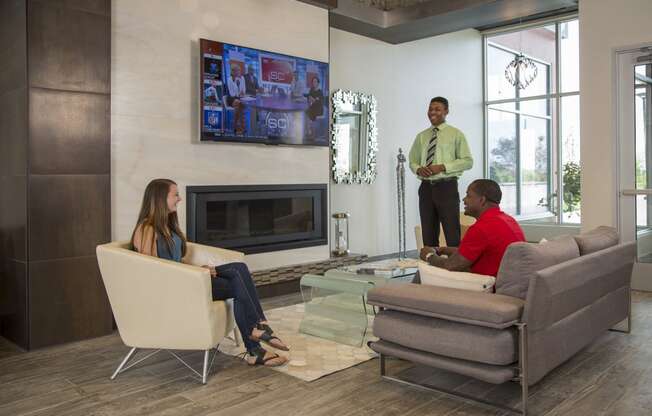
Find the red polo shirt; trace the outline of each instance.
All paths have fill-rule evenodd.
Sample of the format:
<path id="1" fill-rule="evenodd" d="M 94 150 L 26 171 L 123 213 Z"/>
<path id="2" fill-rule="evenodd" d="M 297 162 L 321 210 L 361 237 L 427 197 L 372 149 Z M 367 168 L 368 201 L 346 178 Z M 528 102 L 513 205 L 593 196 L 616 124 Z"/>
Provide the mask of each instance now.
<path id="1" fill-rule="evenodd" d="M 523 232 L 516 220 L 496 207 L 486 210 L 467 231 L 459 246 L 459 252 L 463 257 L 472 262 L 471 272 L 478 274 L 496 276 L 505 251 L 508 245 L 514 242 L 525 241 Z"/>

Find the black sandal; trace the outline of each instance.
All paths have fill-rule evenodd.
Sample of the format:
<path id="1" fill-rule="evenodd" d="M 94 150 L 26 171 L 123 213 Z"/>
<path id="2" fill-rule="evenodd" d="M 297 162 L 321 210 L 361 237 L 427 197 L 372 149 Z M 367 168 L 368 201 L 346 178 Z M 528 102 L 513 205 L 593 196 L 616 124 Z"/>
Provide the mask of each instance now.
<path id="1" fill-rule="evenodd" d="M 266 352 L 268 351 L 261 347 L 257 347 L 246 353 L 257 359 L 252 363 L 246 360 L 249 365 L 261 365 L 271 367 L 276 367 L 281 366 L 287 363 L 287 360 L 279 364 L 266 364 L 270 361 L 282 357 L 274 352 L 273 356 L 265 358 Z"/>
<path id="2" fill-rule="evenodd" d="M 257 342 L 263 342 L 269 346 L 283 351 L 289 351 L 289 347 L 286 346 L 281 339 L 273 335 L 272 336 L 273 332 L 269 326 L 265 324 L 257 324 L 257 329 L 264 331 L 258 339 L 252 335 L 249 338 Z M 275 339 L 284 345 L 281 346 L 272 344 L 271 341 Z M 267 327 L 264 329 L 262 328 Z"/>
<path id="3" fill-rule="evenodd" d="M 257 329 L 264 331 L 270 334 L 270 335 L 274 333 L 274 332 L 269 325 L 261 323 L 258 323 L 256 326 Z"/>

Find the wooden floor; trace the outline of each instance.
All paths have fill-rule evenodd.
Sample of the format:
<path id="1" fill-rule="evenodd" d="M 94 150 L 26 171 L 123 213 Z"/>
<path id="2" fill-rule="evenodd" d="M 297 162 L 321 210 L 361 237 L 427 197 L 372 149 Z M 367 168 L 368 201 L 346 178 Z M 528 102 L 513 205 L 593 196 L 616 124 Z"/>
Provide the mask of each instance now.
<path id="1" fill-rule="evenodd" d="M 110 382 L 109 376 L 127 350 L 115 333 L 110 336 L 26 353 L 20 352 L 5 341 L 0 341 L 0 415 L 238 415 L 258 414 L 262 416 L 291 415 L 499 415 L 507 414 L 447 397 L 381 380 L 376 359 L 308 383 L 266 368 L 252 368 L 232 357 L 219 355 L 207 386 L 203 386 L 190 376 L 190 372 L 167 354 L 157 354 L 147 364 L 129 371 Z M 627 335 L 611 331 L 530 389 L 531 415 L 616 415 L 631 416 L 652 414 L 652 294 L 635 293 L 633 334 Z M 518 401 L 518 387 L 512 383 L 494 386 L 448 373 L 425 368 L 414 368 L 400 360 L 389 360 L 388 371 L 416 381 L 425 381 L 513 405 Z M 301 301 L 297 294 L 264 300 L 264 307 L 269 309 Z M 200 367 L 201 353 L 184 354 L 195 366 Z"/>

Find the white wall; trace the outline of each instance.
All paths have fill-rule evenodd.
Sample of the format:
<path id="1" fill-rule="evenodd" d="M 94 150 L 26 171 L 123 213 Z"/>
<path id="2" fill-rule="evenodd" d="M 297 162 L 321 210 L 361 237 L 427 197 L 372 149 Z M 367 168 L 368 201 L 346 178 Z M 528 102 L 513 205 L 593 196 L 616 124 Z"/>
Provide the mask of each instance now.
<path id="1" fill-rule="evenodd" d="M 293 0 L 113 0 L 112 5 L 112 110 L 112 239 L 128 239 L 136 219 L 144 188 L 151 179 L 159 177 L 171 178 L 180 185 L 183 198 L 186 185 L 329 183 L 328 148 L 286 147 L 272 147 L 244 144 L 197 144 L 198 130 L 199 38 L 206 38 L 328 62 L 328 14 L 325 10 Z M 247 256 L 247 262 L 252 270 L 324 259 L 330 255 L 327 246 L 309 248 Z M 185 203 L 181 202 L 179 212 L 180 225 L 185 229 Z"/>
<path id="2" fill-rule="evenodd" d="M 582 172 L 582 226 L 585 231 L 599 225 L 616 225 L 616 165 L 615 98 L 613 89 L 615 60 L 614 51 L 620 48 L 652 43 L 652 0 L 630 0 L 619 2 L 611 0 L 582 0 L 579 11 L 580 49 L 581 129 L 582 133 L 581 148 Z"/>
<path id="3" fill-rule="evenodd" d="M 474 157 L 474 168 L 463 175 L 460 185 L 460 196 L 464 195 L 468 182 L 483 176 L 482 52 L 482 37 L 476 30 L 468 30 L 397 45 L 392 45 L 331 28 L 330 69 L 331 90 L 344 89 L 374 94 L 378 101 L 378 130 L 379 134 L 378 175 L 373 185 L 331 185 L 331 212 L 350 211 L 351 251 L 373 255 L 398 252 L 398 229 L 396 191 L 396 157 L 399 146 L 407 153 L 417 133 L 430 125 L 426 115 L 430 99 L 438 95 L 448 97 L 450 104 L 449 122 L 459 128 L 465 133 Z M 413 229 L 419 222 L 417 190 L 419 183 L 406 164 L 407 250 L 416 248 Z"/>

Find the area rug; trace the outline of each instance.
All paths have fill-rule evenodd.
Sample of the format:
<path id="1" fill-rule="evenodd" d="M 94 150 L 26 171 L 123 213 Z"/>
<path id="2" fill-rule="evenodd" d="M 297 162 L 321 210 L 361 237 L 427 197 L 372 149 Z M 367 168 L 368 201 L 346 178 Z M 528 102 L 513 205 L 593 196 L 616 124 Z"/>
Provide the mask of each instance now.
<path id="1" fill-rule="evenodd" d="M 304 315 L 304 303 L 265 311 L 266 316 L 270 322 L 275 332 L 290 348 L 289 352 L 275 351 L 289 357 L 289 363 L 281 367 L 273 367 L 272 369 L 282 372 L 305 381 L 314 381 L 326 375 L 348 368 L 376 357 L 376 353 L 367 347 L 367 340 L 375 340 L 370 328 L 361 347 L 351 346 L 304 334 L 299 332 L 299 327 Z M 234 356 L 244 351 L 243 346 L 238 347 L 230 339 L 225 339 L 219 348 L 221 352 Z"/>

